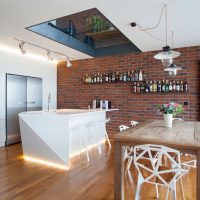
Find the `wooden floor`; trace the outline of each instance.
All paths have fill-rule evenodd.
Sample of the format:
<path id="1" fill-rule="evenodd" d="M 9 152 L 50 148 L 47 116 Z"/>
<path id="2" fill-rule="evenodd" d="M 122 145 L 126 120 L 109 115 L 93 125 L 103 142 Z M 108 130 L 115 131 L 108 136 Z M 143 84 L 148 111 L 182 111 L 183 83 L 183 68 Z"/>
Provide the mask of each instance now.
<path id="1" fill-rule="evenodd" d="M 114 154 L 113 150 L 109 151 L 108 147 L 104 148 L 103 154 L 99 156 L 95 148 L 91 149 L 90 155 L 91 159 L 90 163 L 86 162 L 86 155 L 84 154 L 73 158 L 70 170 L 65 171 L 29 162 L 23 160 L 21 145 L 14 145 L 4 148 L 0 148 L 0 200 L 114 200 L 114 173 L 113 164 Z M 183 178 L 185 194 L 187 200 L 195 200 L 195 184 L 196 170 L 192 169 L 188 175 Z M 137 180 L 137 175 L 133 169 L 131 172 L 125 174 L 125 200 L 134 200 L 135 180 Z M 149 184 L 142 187 L 141 198 L 143 200 L 151 200 L 156 199 L 155 194 L 155 188 Z M 165 199 L 166 190 L 163 188 L 159 188 L 160 194 L 160 199 Z M 181 199 L 180 194 L 180 188 L 178 183 L 177 185 L 178 195 L 178 199 Z"/>

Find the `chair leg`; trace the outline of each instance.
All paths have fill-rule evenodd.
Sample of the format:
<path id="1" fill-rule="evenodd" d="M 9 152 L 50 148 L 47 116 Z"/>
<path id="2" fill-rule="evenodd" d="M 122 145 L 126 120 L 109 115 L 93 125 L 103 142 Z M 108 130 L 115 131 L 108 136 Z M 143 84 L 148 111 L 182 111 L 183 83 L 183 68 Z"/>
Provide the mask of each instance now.
<path id="1" fill-rule="evenodd" d="M 138 180 L 137 187 L 135 196 L 135 200 L 139 200 L 140 198 L 140 193 L 141 185 L 142 185 Z"/>
<path id="2" fill-rule="evenodd" d="M 101 144 L 99 142 L 98 144 L 98 148 L 99 154 L 102 154 Z"/>
<path id="3" fill-rule="evenodd" d="M 106 130 L 106 139 L 108 143 L 110 150 L 111 148 L 111 144 Z"/>
<path id="4" fill-rule="evenodd" d="M 183 200 L 185 200 L 184 190 L 183 189 L 183 185 L 182 178 L 180 178 L 181 189 L 182 195 Z"/>
<path id="5" fill-rule="evenodd" d="M 159 198 L 158 185 L 156 183 L 156 196 L 158 200 Z"/>
<path id="6" fill-rule="evenodd" d="M 166 200 L 168 200 L 169 192 L 169 186 L 167 189 Z"/>

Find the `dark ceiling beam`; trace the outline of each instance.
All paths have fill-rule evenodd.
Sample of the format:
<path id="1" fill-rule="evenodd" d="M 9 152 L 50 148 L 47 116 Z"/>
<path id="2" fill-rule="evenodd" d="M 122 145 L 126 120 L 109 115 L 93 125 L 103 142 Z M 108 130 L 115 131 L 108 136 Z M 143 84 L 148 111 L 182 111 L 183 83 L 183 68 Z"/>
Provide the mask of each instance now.
<path id="1" fill-rule="evenodd" d="M 93 57 L 95 57 L 96 53 L 95 49 L 88 45 L 75 38 L 74 38 L 63 32 L 48 25 L 48 23 L 43 23 L 33 26 L 27 28 L 27 29 L 33 32 L 43 36 L 54 41 L 69 47 L 81 52 L 82 52 Z"/>

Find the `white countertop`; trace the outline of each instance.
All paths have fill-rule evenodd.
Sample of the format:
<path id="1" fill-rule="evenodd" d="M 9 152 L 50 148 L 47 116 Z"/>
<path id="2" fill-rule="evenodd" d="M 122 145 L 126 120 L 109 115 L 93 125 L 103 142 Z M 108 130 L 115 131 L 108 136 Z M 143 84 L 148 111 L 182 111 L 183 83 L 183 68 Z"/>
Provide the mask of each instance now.
<path id="1" fill-rule="evenodd" d="M 120 109 L 56 109 L 58 110 L 54 110 L 46 111 L 48 110 L 37 111 L 33 111 L 23 112 L 23 114 L 63 114 L 67 115 L 78 114 L 90 113 L 95 112 L 106 112 L 117 111 Z"/>

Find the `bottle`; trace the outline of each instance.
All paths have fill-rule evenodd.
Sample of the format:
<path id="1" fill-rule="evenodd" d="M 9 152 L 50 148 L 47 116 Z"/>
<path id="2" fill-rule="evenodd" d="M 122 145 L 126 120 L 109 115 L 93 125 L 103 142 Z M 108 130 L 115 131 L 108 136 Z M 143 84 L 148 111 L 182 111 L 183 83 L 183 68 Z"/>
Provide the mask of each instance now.
<path id="1" fill-rule="evenodd" d="M 184 85 L 182 80 L 180 83 L 180 91 L 183 92 L 184 90 L 184 86 L 182 85 Z"/>
<path id="2" fill-rule="evenodd" d="M 94 83 L 94 76 L 91 75 L 91 83 Z"/>
<path id="3" fill-rule="evenodd" d="M 148 81 L 146 81 L 145 89 L 145 93 L 149 93 L 149 88 Z"/>
<path id="4" fill-rule="evenodd" d="M 127 80 L 127 76 L 125 72 L 124 71 L 123 77 L 123 81 L 126 82 Z"/>
<path id="5" fill-rule="evenodd" d="M 119 81 L 122 82 L 123 80 L 123 73 L 121 73 L 119 77 Z"/>
<path id="6" fill-rule="evenodd" d="M 119 82 L 119 73 L 117 72 L 115 76 L 115 82 Z"/>
<path id="7" fill-rule="evenodd" d="M 112 75 L 109 71 L 108 76 L 108 82 L 112 82 Z"/>
<path id="8" fill-rule="evenodd" d="M 137 93 L 137 87 L 136 82 L 134 82 L 133 87 L 133 93 Z"/>
<path id="9" fill-rule="evenodd" d="M 160 80 L 157 85 L 157 92 L 162 92 L 162 85 Z"/>
<path id="10" fill-rule="evenodd" d="M 96 82 L 99 83 L 100 81 L 100 77 L 99 72 L 97 75 Z"/>
<path id="11" fill-rule="evenodd" d="M 169 92 L 169 83 L 167 79 L 166 81 L 165 88 L 165 92 Z"/>
<path id="12" fill-rule="evenodd" d="M 129 81 L 130 83 L 130 72 L 128 70 L 127 75 L 127 79 L 126 77 L 128 83 Z"/>
<path id="13" fill-rule="evenodd" d="M 131 80 L 133 83 L 135 80 L 134 70 L 133 72 L 132 70 L 132 72 L 131 75 L 132 73 Z"/>
<path id="14" fill-rule="evenodd" d="M 140 70 L 139 73 L 139 81 L 142 81 L 143 79 L 142 70 Z"/>
<path id="15" fill-rule="evenodd" d="M 88 83 L 91 83 L 91 75 L 89 73 L 88 78 Z"/>
<path id="16" fill-rule="evenodd" d="M 173 90 L 172 82 L 170 82 L 169 85 L 169 92 L 172 92 Z"/>
<path id="17" fill-rule="evenodd" d="M 114 71 L 111 75 L 111 81 L 114 82 L 115 82 L 115 75 Z"/>
<path id="18" fill-rule="evenodd" d="M 176 86 L 176 91 L 179 92 L 180 90 L 180 86 L 179 81 L 177 81 Z"/>
<path id="19" fill-rule="evenodd" d="M 185 79 L 183 87 L 185 93 L 186 92 L 188 91 L 188 84 L 186 79 Z"/>
<path id="20" fill-rule="evenodd" d="M 87 83 L 87 75 L 86 73 L 83 77 L 83 83 Z"/>
<path id="21" fill-rule="evenodd" d="M 93 80 L 94 84 L 95 83 L 97 82 L 97 78 L 95 73 Z"/>
<path id="22" fill-rule="evenodd" d="M 176 83 L 174 79 L 172 86 L 172 89 L 175 93 L 176 89 Z"/>
<path id="23" fill-rule="evenodd" d="M 162 87 L 162 92 L 165 92 L 165 80 L 163 78 Z"/>
<path id="24" fill-rule="evenodd" d="M 149 92 L 153 92 L 153 86 L 152 81 L 150 81 L 149 88 Z"/>
<path id="25" fill-rule="evenodd" d="M 104 73 L 102 77 L 102 82 L 106 82 L 106 74 Z"/>
<path id="26" fill-rule="evenodd" d="M 138 82 L 137 87 L 137 93 L 140 93 L 140 84 Z"/>
<path id="27" fill-rule="evenodd" d="M 155 80 L 153 83 L 153 87 L 152 85 L 153 89 L 152 87 L 153 91 L 153 92 L 157 92 L 157 84 Z"/>
<path id="28" fill-rule="evenodd" d="M 135 74 L 135 81 L 138 81 L 139 79 L 139 75 L 136 69 Z"/>
<path id="29" fill-rule="evenodd" d="M 108 74 L 106 74 L 105 81 L 105 82 L 109 82 L 109 78 Z"/>
<path id="30" fill-rule="evenodd" d="M 144 93 L 145 91 L 144 84 L 141 84 L 140 89 L 140 93 Z"/>
<path id="31" fill-rule="evenodd" d="M 101 84 L 103 82 L 103 78 L 102 74 L 100 74 L 99 81 Z"/>

